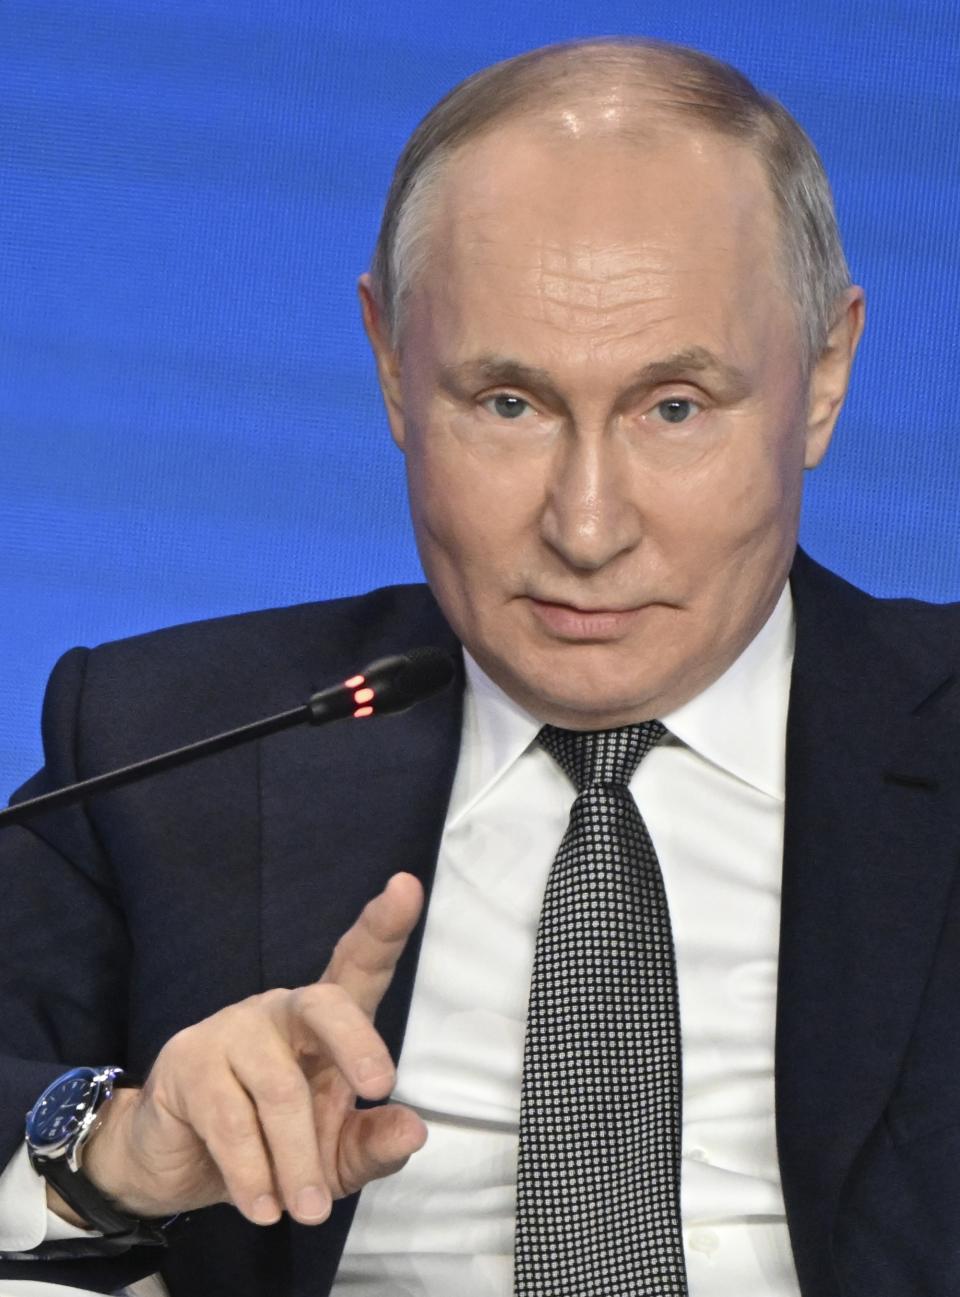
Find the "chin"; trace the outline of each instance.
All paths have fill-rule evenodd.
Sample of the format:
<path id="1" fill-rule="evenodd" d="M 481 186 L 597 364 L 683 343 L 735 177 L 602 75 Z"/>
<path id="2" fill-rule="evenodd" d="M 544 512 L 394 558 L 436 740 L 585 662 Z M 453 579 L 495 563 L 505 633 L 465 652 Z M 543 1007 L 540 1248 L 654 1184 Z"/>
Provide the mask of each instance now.
<path id="1" fill-rule="evenodd" d="M 538 718 L 565 728 L 613 728 L 653 717 L 654 712 L 643 707 L 647 699 L 653 708 L 661 695 L 654 681 L 634 681 L 625 686 L 614 665 L 609 664 L 600 679 L 590 679 L 591 673 L 557 672 L 550 674 L 532 673 L 528 676 L 513 674 L 503 677 L 505 689 Z"/>
<path id="2" fill-rule="evenodd" d="M 467 625 L 460 637 L 486 674 L 520 705 L 540 720 L 569 728 L 610 728 L 653 717 L 654 711 L 643 711 L 645 702 L 654 707 L 674 682 L 663 670 L 663 662 L 642 662 L 644 644 L 628 639 L 573 643 L 542 638 L 538 632 L 515 634 L 516 627 L 500 623 L 495 629 L 488 621 L 481 635 L 477 618 L 472 628 Z"/>

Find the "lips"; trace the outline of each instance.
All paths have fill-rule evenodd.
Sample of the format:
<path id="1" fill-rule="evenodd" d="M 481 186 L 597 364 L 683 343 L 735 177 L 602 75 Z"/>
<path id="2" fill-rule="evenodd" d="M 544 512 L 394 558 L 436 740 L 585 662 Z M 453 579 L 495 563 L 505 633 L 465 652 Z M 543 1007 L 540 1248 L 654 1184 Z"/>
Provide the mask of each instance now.
<path id="1" fill-rule="evenodd" d="M 528 601 L 538 621 L 556 637 L 571 640 L 603 640 L 616 639 L 625 632 L 642 611 L 642 607 L 626 608 L 580 608 L 572 605 L 541 600 L 531 596 Z"/>

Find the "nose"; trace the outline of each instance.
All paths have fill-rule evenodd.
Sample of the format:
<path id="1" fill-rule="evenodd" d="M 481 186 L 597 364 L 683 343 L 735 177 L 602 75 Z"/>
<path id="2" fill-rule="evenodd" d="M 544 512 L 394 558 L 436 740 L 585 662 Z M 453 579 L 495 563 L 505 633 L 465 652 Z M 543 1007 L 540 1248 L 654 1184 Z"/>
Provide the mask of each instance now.
<path id="1" fill-rule="evenodd" d="M 625 448 L 606 432 L 592 437 L 574 431 L 560 446 L 551 470 L 541 522 L 541 534 L 544 540 L 570 567 L 591 572 L 604 567 L 639 544 L 643 533 L 641 514 L 632 495 L 634 484 Z"/>

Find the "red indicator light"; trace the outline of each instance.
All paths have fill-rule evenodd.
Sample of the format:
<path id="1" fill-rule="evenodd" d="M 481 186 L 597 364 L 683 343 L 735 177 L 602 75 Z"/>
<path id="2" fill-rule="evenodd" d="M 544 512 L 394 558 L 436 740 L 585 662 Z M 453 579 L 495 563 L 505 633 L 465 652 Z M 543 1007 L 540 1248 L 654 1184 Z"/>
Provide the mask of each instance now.
<path id="1" fill-rule="evenodd" d="M 369 716 L 373 714 L 373 708 L 369 706 L 363 706 L 355 710 L 354 715 L 355 718 L 361 718 Z"/>
<path id="2" fill-rule="evenodd" d="M 354 700 L 356 704 L 363 705 L 372 701 L 375 696 L 375 691 L 367 686 L 366 688 L 357 689 L 354 693 Z"/>
<path id="3" fill-rule="evenodd" d="M 364 684 L 365 678 L 361 673 L 350 678 L 344 682 L 346 687 L 351 689 L 356 688 Z"/>

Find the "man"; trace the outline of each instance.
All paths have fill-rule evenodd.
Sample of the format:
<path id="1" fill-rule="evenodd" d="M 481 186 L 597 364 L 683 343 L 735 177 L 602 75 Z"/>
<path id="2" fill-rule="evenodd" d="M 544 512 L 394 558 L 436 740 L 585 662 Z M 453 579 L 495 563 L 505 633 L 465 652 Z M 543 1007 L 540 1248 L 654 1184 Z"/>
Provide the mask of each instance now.
<path id="1" fill-rule="evenodd" d="M 956 609 L 870 600 L 795 553 L 803 472 L 821 462 L 840 410 L 863 321 L 863 293 L 849 283 L 819 163 L 796 124 L 729 67 L 673 46 L 599 42 L 547 49 L 487 70 L 460 87 L 422 123 L 397 167 L 373 272 L 359 290 L 394 438 L 407 460 L 412 514 L 429 586 L 177 629 L 62 660 L 45 707 L 46 769 L 24 792 L 55 785 L 272 710 L 383 652 L 427 642 L 465 650 L 466 682 L 402 718 L 272 739 L 8 834 L 5 1024 L 6 1181 L 33 1203 L 10 1255 L 84 1254 L 44 1263 L 43 1276 L 105 1292 L 159 1268 L 172 1294 L 449 1293 L 506 1297 L 513 1289 L 514 1203 L 518 1198 L 517 1291 L 828 1297 L 955 1292 L 960 1281 L 960 1159 L 952 1147 L 959 1041 L 952 1009 L 959 954 L 951 891 L 960 854 Z M 592 969 L 564 981 L 546 918 L 574 789 L 561 763 L 581 734 L 643 734 L 648 750 L 619 805 L 648 878 L 664 880 L 673 932 L 661 954 L 616 1008 L 580 998 Z M 109 1259 L 51 1185 L 45 1219 L 41 1184 L 19 1147 L 21 1114 L 67 1065 L 125 1065 L 136 1084 L 104 1102 L 78 1174 L 137 1225 L 178 1214 L 163 1249 L 148 1243 Z M 616 1097 L 591 1111 L 593 1049 L 567 1054 L 549 1075 L 538 1048 L 572 1003 L 596 1005 L 598 1049 L 616 1047 L 594 1079 Z M 593 1214 L 635 1133 L 624 1117 L 640 1087 L 641 1159 L 617 1212 Z M 619 953 L 630 932 L 578 929 L 575 904 L 562 950 Z M 562 1131 L 559 1167 L 529 1155 L 577 1103 L 600 1124 Z M 682 1198 L 671 1200 L 680 1166 L 677 1040 L 683 1045 Z M 12 1259 L 0 1275 L 35 1278 L 40 1262 Z M 654 1018 L 664 1027 L 656 1049 L 638 1041 Z M 644 941 L 665 922 L 641 908 Z"/>

